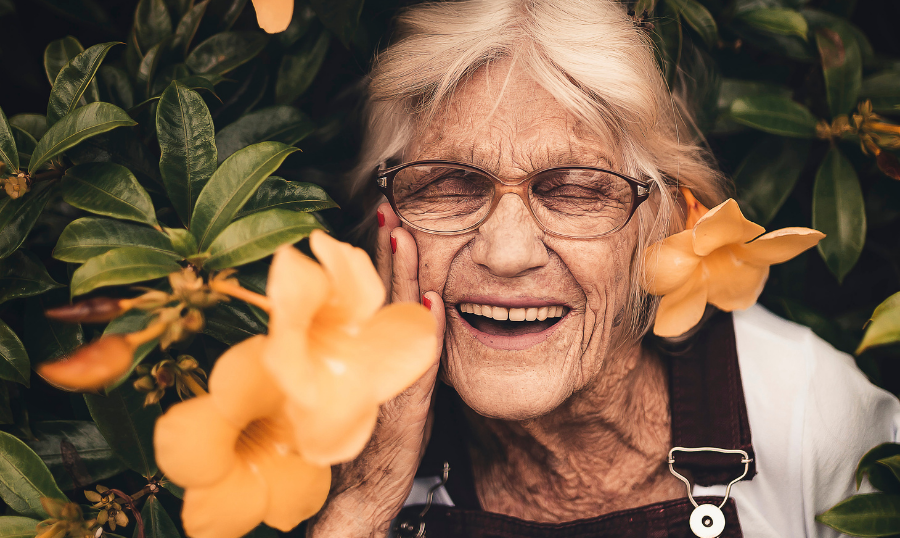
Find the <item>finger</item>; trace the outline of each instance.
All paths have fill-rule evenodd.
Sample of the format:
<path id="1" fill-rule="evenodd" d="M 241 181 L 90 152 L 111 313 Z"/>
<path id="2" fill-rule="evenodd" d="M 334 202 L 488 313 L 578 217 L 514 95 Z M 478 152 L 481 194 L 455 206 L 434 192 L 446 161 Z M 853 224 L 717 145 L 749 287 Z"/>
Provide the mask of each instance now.
<path id="1" fill-rule="evenodd" d="M 437 344 L 435 365 L 438 365 L 442 352 L 444 343 L 446 319 L 445 308 L 441 296 L 437 292 L 429 291 L 423 294 L 422 302 L 430 311 L 434 317 L 436 322 L 436 328 Z"/>
<path id="2" fill-rule="evenodd" d="M 392 230 L 400 225 L 400 221 L 394 213 L 389 203 L 382 203 L 377 210 L 377 218 L 378 226 L 376 250 L 376 268 L 388 293 L 386 298 L 390 298 L 391 273 L 392 269 L 392 255 L 390 238 L 390 234 Z"/>
<path id="3" fill-rule="evenodd" d="M 417 247 L 414 239 L 410 233 L 401 227 L 396 227 L 390 233 L 392 253 L 392 268 L 390 288 L 391 302 L 420 302 L 417 272 L 418 272 L 418 260 Z"/>

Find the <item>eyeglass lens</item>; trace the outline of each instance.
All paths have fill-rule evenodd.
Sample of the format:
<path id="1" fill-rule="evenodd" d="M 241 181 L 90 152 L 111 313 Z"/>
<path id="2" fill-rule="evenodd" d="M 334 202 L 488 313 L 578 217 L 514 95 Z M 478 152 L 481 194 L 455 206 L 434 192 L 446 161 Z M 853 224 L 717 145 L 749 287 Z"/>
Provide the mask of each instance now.
<path id="1" fill-rule="evenodd" d="M 628 181 L 615 175 L 594 169 L 560 168 L 542 172 L 532 179 L 528 194 L 529 203 L 537 220 L 549 231 L 571 237 L 593 237 L 616 230 L 628 220 L 634 200 L 632 186 Z M 422 229 L 437 232 L 456 232 L 475 226 L 487 215 L 494 195 L 495 182 L 488 176 L 475 170 L 442 165 L 413 165 L 399 171 L 393 181 L 394 202 L 401 216 L 410 223 Z"/>

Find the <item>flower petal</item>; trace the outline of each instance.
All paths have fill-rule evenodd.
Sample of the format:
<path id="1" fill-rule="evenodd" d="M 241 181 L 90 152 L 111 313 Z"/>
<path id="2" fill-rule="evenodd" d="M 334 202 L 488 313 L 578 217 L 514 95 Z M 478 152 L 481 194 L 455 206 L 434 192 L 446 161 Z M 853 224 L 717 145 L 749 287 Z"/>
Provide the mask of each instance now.
<path id="1" fill-rule="evenodd" d="M 232 347 L 218 359 L 211 373 L 209 383 L 210 393 L 219 411 L 232 422 L 235 427 L 242 428 L 252 420 L 272 414 L 283 403 L 283 395 L 262 363 L 262 355 L 268 344 L 266 336 L 260 335 L 250 338 Z"/>
<path id="2" fill-rule="evenodd" d="M 813 229 L 798 227 L 792 227 L 776 230 L 766 234 L 751 242 L 740 246 L 740 250 L 737 255 L 747 261 L 759 265 L 769 265 L 782 263 L 798 255 L 804 251 L 814 246 L 825 237 L 823 233 Z"/>
<path id="3" fill-rule="evenodd" d="M 745 262 L 735 254 L 736 249 L 730 247 L 720 249 L 704 259 L 703 266 L 706 272 L 708 281 L 708 292 L 707 301 L 722 310 L 727 311 L 742 310 L 750 307 L 755 303 L 763 289 L 769 272 L 768 264 L 760 266 Z"/>
<path id="4" fill-rule="evenodd" d="M 284 532 L 289 531 L 313 515 L 323 506 L 328 495 L 331 481 L 331 470 L 329 466 L 319 466 L 311 464 L 298 455 L 292 453 L 282 454 L 270 453 L 264 458 L 259 458 L 254 461 L 268 488 L 268 505 L 262 522 Z"/>
<path id="5" fill-rule="evenodd" d="M 261 475 L 241 460 L 222 481 L 208 487 L 195 487 L 187 489 L 184 498 L 182 517 L 185 532 L 191 538 L 240 538 L 255 528 L 262 520 L 269 501 L 267 487 Z"/>
<path id="6" fill-rule="evenodd" d="M 376 402 L 381 403 L 394 397 L 418 380 L 436 361 L 437 346 L 436 323 L 428 309 L 416 303 L 395 303 L 385 307 L 380 311 L 364 326 L 357 339 L 361 344 L 359 357 L 364 359 L 369 381 L 374 386 Z"/>
<path id="7" fill-rule="evenodd" d="M 744 243 L 760 235 L 765 231 L 763 227 L 751 222 L 744 218 L 736 202 L 731 198 L 711 210 L 698 220 L 693 229 L 693 244 L 694 252 L 700 256 L 705 256 L 725 245 L 736 243 Z"/>
<path id="8" fill-rule="evenodd" d="M 641 276 L 641 286 L 649 293 L 655 295 L 664 295 L 683 285 L 690 277 L 696 269 L 702 259 L 693 252 L 693 236 L 691 230 L 685 230 L 656 243 L 646 249 L 643 259 L 643 270 Z"/>
<path id="9" fill-rule="evenodd" d="M 198 396 L 187 401 L 173 405 L 156 423 L 154 437 L 155 454 L 158 466 L 172 481 L 183 487 L 206 486 L 216 483 L 226 476 L 236 464 L 235 444 L 240 431 L 221 415 L 210 396 Z"/>
<path id="10" fill-rule="evenodd" d="M 338 393 L 330 392 L 331 400 L 321 407 L 312 410 L 289 404 L 285 408 L 295 430 L 295 434 L 300 454 L 309 462 L 319 465 L 331 465 L 352 460 L 361 452 L 370 439 L 377 420 L 379 407 L 376 403 L 361 405 L 351 389 Z"/>
<path id="11" fill-rule="evenodd" d="M 256 11 L 259 26 L 265 31 L 270 34 L 279 33 L 287 29 L 291 21 L 294 4 L 294 0 L 253 0 L 253 4 Z"/>
<path id="12" fill-rule="evenodd" d="M 314 230 L 310 236 L 310 247 L 328 275 L 334 287 L 333 294 L 329 301 L 328 308 L 319 313 L 324 316 L 323 323 L 334 322 L 353 325 L 368 319 L 384 304 L 386 293 L 381 280 L 368 255 L 363 250 L 337 240 L 320 230 Z"/>
<path id="13" fill-rule="evenodd" d="M 685 229 L 690 229 L 694 227 L 699 219 L 710 210 L 697 200 L 690 189 L 686 187 L 681 187 L 679 190 L 684 198 L 687 211 L 685 225 Z"/>
<path id="14" fill-rule="evenodd" d="M 69 391 L 94 391 L 106 386 L 123 376 L 132 366 L 134 349 L 122 335 L 108 335 L 79 348 L 72 354 L 55 361 L 41 364 L 36 369 L 37 373 L 53 386 Z"/>
<path id="15" fill-rule="evenodd" d="M 654 334 L 664 337 L 675 337 L 683 334 L 692 328 L 701 320 L 704 313 L 707 301 L 707 284 L 702 270 L 698 269 L 693 274 L 681 287 L 665 295 L 660 302 L 657 312 L 654 327 Z"/>

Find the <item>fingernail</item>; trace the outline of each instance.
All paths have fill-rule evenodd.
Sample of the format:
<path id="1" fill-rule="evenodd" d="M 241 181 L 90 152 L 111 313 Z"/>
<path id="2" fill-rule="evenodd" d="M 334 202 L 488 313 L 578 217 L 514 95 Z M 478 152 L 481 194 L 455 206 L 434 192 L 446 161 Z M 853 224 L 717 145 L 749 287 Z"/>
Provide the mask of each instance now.
<path id="1" fill-rule="evenodd" d="M 395 237 L 391 236 L 390 239 L 392 253 L 396 253 L 397 251 L 397 242 Z"/>
<path id="2" fill-rule="evenodd" d="M 426 308 L 431 309 L 432 302 L 427 296 L 423 295 L 422 298 L 422 303 Z"/>
<path id="3" fill-rule="evenodd" d="M 385 224 L 385 217 L 383 213 L 379 210 L 377 212 L 378 227 L 383 227 Z"/>

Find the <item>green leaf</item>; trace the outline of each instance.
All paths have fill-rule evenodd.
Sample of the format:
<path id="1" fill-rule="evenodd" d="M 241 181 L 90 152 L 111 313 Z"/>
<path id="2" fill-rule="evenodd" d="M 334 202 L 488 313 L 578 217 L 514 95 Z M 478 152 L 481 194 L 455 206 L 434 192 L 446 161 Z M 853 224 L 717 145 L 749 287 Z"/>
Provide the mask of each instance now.
<path id="1" fill-rule="evenodd" d="M 862 59 L 859 46 L 852 33 L 841 25 L 833 28 L 819 27 L 815 33 L 816 42 L 820 55 L 825 78 L 827 99 L 832 118 L 842 114 L 848 114 L 856 107 L 862 76 Z"/>
<path id="2" fill-rule="evenodd" d="M 81 53 L 69 62 L 59 73 L 53 85 L 47 111 L 47 123 L 51 126 L 75 109 L 93 79 L 103 60 L 111 48 L 119 43 L 111 42 L 93 46 Z"/>
<path id="3" fill-rule="evenodd" d="M 175 31 L 171 49 L 180 51 L 186 56 L 189 48 L 207 8 L 209 1 L 206 0 L 193 6 L 181 19 Z"/>
<path id="4" fill-rule="evenodd" d="M 19 169 L 19 164 L 18 151 L 13 133 L 4 111 L 0 107 L 0 162 L 6 165 L 5 173 L 10 174 L 16 174 Z"/>
<path id="5" fill-rule="evenodd" d="M 4 322 L 0 321 L 0 378 L 22 384 L 26 386 L 30 386 L 30 375 L 31 367 L 28 355 L 21 341 L 12 329 L 7 326 Z"/>
<path id="6" fill-rule="evenodd" d="M 41 138 L 46 132 L 48 128 L 45 116 L 38 114 L 18 114 L 8 119 L 12 126 L 18 127 L 27 132 L 37 140 Z"/>
<path id="7" fill-rule="evenodd" d="M 784 8 L 769 8 L 765 9 L 756 9 L 742 12 L 735 17 L 753 28 L 768 33 L 789 36 L 796 36 L 804 40 L 808 40 L 809 26 L 804 16 L 796 10 Z"/>
<path id="8" fill-rule="evenodd" d="M 40 497 L 48 497 L 64 501 L 68 500 L 56 484 L 51 474 L 39 457 L 25 444 L 14 436 L 0 431 L 0 496 L 10 508 L 22 515 L 44 519 L 49 516 L 40 504 Z"/>
<path id="9" fill-rule="evenodd" d="M 121 247 L 137 247 L 175 256 L 177 252 L 165 234 L 148 227 L 110 219 L 87 217 L 72 221 L 63 231 L 53 251 L 53 257 L 59 260 L 74 263 L 83 263 L 94 257 Z"/>
<path id="10" fill-rule="evenodd" d="M 144 407 L 144 396 L 126 383 L 106 396 L 85 393 L 84 398 L 90 413 L 103 436 L 113 451 L 129 468 L 145 477 L 152 477 L 158 470 L 154 457 L 153 442 L 153 430 L 155 422 L 162 413 L 159 403 Z"/>
<path id="11" fill-rule="evenodd" d="M 268 41 L 268 37 L 264 33 L 253 31 L 243 32 L 224 32 L 216 34 L 199 44 L 188 56 L 185 62 L 194 72 L 201 73 L 224 74 L 256 57 L 263 49 Z"/>
<path id="12" fill-rule="evenodd" d="M 892 71 L 888 70 L 877 73 L 863 80 L 860 89 L 860 99 L 868 99 L 872 101 L 873 109 L 877 112 L 896 112 L 898 106 L 900 106 L 900 71 Z"/>
<path id="13" fill-rule="evenodd" d="M 900 292 L 894 294 L 878 306 L 873 313 L 862 340 L 855 354 L 859 354 L 872 347 L 894 343 L 900 341 Z M 900 455 L 900 445 L 896 453 Z"/>
<path id="14" fill-rule="evenodd" d="M 206 311 L 206 322 L 203 332 L 213 338 L 230 346 L 234 345 L 252 336 L 265 333 L 267 328 L 250 310 L 247 305 L 239 303 L 220 303 L 215 307 Z"/>
<path id="15" fill-rule="evenodd" d="M 815 134 L 816 119 L 806 107 L 788 98 L 775 95 L 759 95 L 735 99 L 732 103 L 730 111 L 730 117 L 740 123 L 767 132 L 783 136 L 806 138 L 813 138 Z"/>
<path id="16" fill-rule="evenodd" d="M 852 165 L 837 148 L 831 148 L 817 171 L 813 194 L 812 227 L 828 235 L 818 245 L 818 250 L 831 271 L 840 283 L 856 263 L 865 242 L 866 228 L 866 219 L 864 201 L 857 175 Z"/>
<path id="17" fill-rule="evenodd" d="M 163 277 L 182 268 L 176 260 L 182 259 L 180 255 L 135 247 L 122 247 L 90 259 L 74 272 L 71 282 L 71 290 L 72 296 L 82 295 L 102 286 L 130 284 Z"/>
<path id="18" fill-rule="evenodd" d="M 180 538 L 180 535 L 175 525 L 161 504 L 154 495 L 150 495 L 146 501 L 141 511 L 141 514 L 145 527 L 143 536 L 139 535 L 138 529 L 135 528 L 133 538 Z"/>
<path id="19" fill-rule="evenodd" d="M 889 469 L 894 476 L 895 481 L 897 481 L 900 485 L 900 455 L 894 455 L 878 460 L 877 464 L 881 465 Z"/>
<path id="20" fill-rule="evenodd" d="M 35 519 L 15 516 L 2 516 L 0 519 L 0 538 L 31 538 L 37 536 L 37 525 L 41 522 Z"/>
<path id="21" fill-rule="evenodd" d="M 134 104 L 134 92 L 127 74 L 123 69 L 108 65 L 102 65 L 99 69 L 95 78 L 98 83 L 100 91 L 101 101 L 110 102 L 126 110 L 131 108 Z"/>
<path id="22" fill-rule="evenodd" d="M 288 103 L 292 102 L 302 95 L 309 87 L 315 78 L 327 54 L 331 36 L 324 30 L 304 38 L 283 55 L 279 69 L 275 89 L 275 98 L 277 103 Z"/>
<path id="23" fill-rule="evenodd" d="M 42 165 L 85 140 L 98 134 L 103 133 L 122 126 L 132 126 L 136 124 L 125 111 L 111 104 L 99 102 L 86 105 L 75 110 L 49 128 L 46 134 L 39 140 L 28 169 L 29 174 L 34 174 Z"/>
<path id="24" fill-rule="evenodd" d="M 20 161 L 23 154 L 30 156 L 33 152 L 38 142 L 26 131 L 18 127 L 11 125 L 11 130 L 16 146 L 19 155 Z M 27 166 L 25 162 L 20 162 L 20 166 Z"/>
<path id="25" fill-rule="evenodd" d="M 164 91 L 157 108 L 157 134 L 161 150 L 160 171 L 169 197 L 183 223 L 189 227 L 192 209 L 200 193 L 217 168 L 217 151 L 213 121 L 202 97 L 196 92 L 183 86 L 175 81 Z"/>
<path id="26" fill-rule="evenodd" d="M 79 54 L 85 50 L 77 39 L 71 36 L 66 37 L 52 42 L 46 47 L 43 60 L 45 73 L 50 84 L 53 85 L 59 73 L 63 67 Z"/>
<path id="27" fill-rule="evenodd" d="M 843 533 L 863 537 L 879 537 L 900 534 L 900 495 L 873 493 L 875 494 L 856 495 L 839 503 L 821 515 L 816 516 L 816 520 Z"/>
<path id="28" fill-rule="evenodd" d="M 793 190 L 803 168 L 811 145 L 809 141 L 802 139 L 790 139 L 767 137 L 764 141 L 752 149 L 743 160 L 734 174 L 734 178 L 738 191 L 741 208 L 749 220 L 764 226 L 770 222 Z"/>
<path id="29" fill-rule="evenodd" d="M 61 182 L 61 190 L 64 200 L 74 207 L 97 214 L 144 223 L 155 227 L 159 227 L 150 197 L 128 168 L 115 163 L 99 162 L 78 165 L 69 169 Z"/>
<path id="30" fill-rule="evenodd" d="M 221 233 L 211 245 L 208 252 L 210 257 L 204 262 L 204 268 L 210 270 L 218 270 L 241 265 L 260 259 L 272 253 L 282 244 L 292 244 L 307 236 L 315 229 L 323 229 L 322 225 L 312 215 L 283 209 L 272 209 L 256 213 L 232 223 Z"/>
<path id="31" fill-rule="evenodd" d="M 307 212 L 318 211 L 338 206 L 321 187 L 311 183 L 291 182 L 276 176 L 271 176 L 262 183 L 257 191 L 237 215 L 236 218 L 240 218 L 256 212 L 276 208 Z"/>
<path id="32" fill-rule="evenodd" d="M 637 0 L 634 6 L 634 11 L 637 16 L 640 16 L 644 14 L 652 14 L 658 0 Z"/>
<path id="33" fill-rule="evenodd" d="M 35 439 L 26 442 L 39 456 L 47 466 L 62 491 L 85 487 L 92 483 L 112 477 L 124 471 L 126 467 L 116 456 L 94 422 L 83 420 L 57 420 L 31 423 Z"/>
<path id="34" fill-rule="evenodd" d="M 62 286 L 51 278 L 43 264 L 32 254 L 20 250 L 15 252 L 7 258 L 0 260 L 0 303 L 13 299 L 34 296 Z"/>
<path id="35" fill-rule="evenodd" d="M 109 323 L 104 331 L 103 335 L 132 333 L 142 330 L 148 326 L 155 316 L 155 314 L 138 309 L 133 309 Z M 125 382 L 129 380 L 134 370 L 155 348 L 159 340 L 158 338 L 145 343 L 141 345 L 135 350 L 131 367 L 118 379 L 108 385 L 104 390 L 108 393 L 114 390 Z"/>
<path id="36" fill-rule="evenodd" d="M 198 254 L 196 240 L 188 230 L 181 228 L 163 228 L 170 240 L 174 251 L 187 258 Z"/>
<path id="37" fill-rule="evenodd" d="M 280 105 L 259 110 L 246 115 L 221 130 L 216 136 L 216 143 L 220 163 L 237 151 L 250 145 L 266 141 L 275 141 L 290 145 L 295 144 L 314 131 L 315 125 L 306 114 L 294 107 L 287 105 Z"/>
<path id="38" fill-rule="evenodd" d="M 716 22 L 708 10 L 701 4 L 695 0 L 668 0 L 688 24 L 692 28 L 699 34 L 709 48 L 716 46 L 718 39 L 718 34 Z"/>
<path id="39" fill-rule="evenodd" d="M 658 63 L 670 88 L 674 83 L 680 61 L 683 42 L 683 31 L 681 23 L 681 17 L 672 5 L 665 1 L 662 5 L 662 12 L 656 24 L 656 31 L 651 33 Z"/>
<path id="40" fill-rule="evenodd" d="M 19 248 L 27 237 L 48 201 L 53 191 L 51 182 L 42 182 L 33 188 L 31 192 L 15 200 L 5 197 L 0 200 L 0 259 L 7 257 Z"/>
<path id="41" fill-rule="evenodd" d="M 68 293 L 63 289 L 53 291 L 31 298 L 26 302 L 25 315 L 25 328 L 22 335 L 22 339 L 32 364 L 34 365 L 51 360 L 57 359 L 73 351 L 79 346 L 84 344 L 84 336 L 80 325 L 60 322 L 48 319 L 44 314 L 46 309 L 68 301 Z"/>
<path id="42" fill-rule="evenodd" d="M 177 485 L 169 481 L 163 481 L 159 484 L 167 490 L 174 496 L 179 499 L 183 499 L 185 493 L 184 489 Z"/>
<path id="43" fill-rule="evenodd" d="M 167 38 L 162 41 L 150 49 L 140 62 L 135 78 L 137 88 L 142 98 L 149 98 L 151 95 L 151 87 L 162 57 L 167 50 L 172 39 Z"/>
<path id="44" fill-rule="evenodd" d="M 134 31 L 141 50 L 148 51 L 172 34 L 172 22 L 166 5 L 163 0 L 140 0 L 134 15 Z"/>
<path id="45" fill-rule="evenodd" d="M 309 4 L 313 9 L 323 24 L 341 40 L 344 46 L 348 48 L 356 33 L 364 0 L 310 0 Z"/>
<path id="46" fill-rule="evenodd" d="M 277 170 L 285 159 L 297 149 L 278 142 L 261 142 L 238 151 L 228 158 L 216 171 L 199 196 L 193 213 L 191 231 L 197 240 L 199 251 L 206 251 L 215 239 L 230 223 L 232 219 L 251 197 L 262 182 L 270 175 Z"/>
<path id="47" fill-rule="evenodd" d="M 0 425 L 15 424 L 15 417 L 11 407 L 9 389 L 7 382 L 0 381 Z"/>

